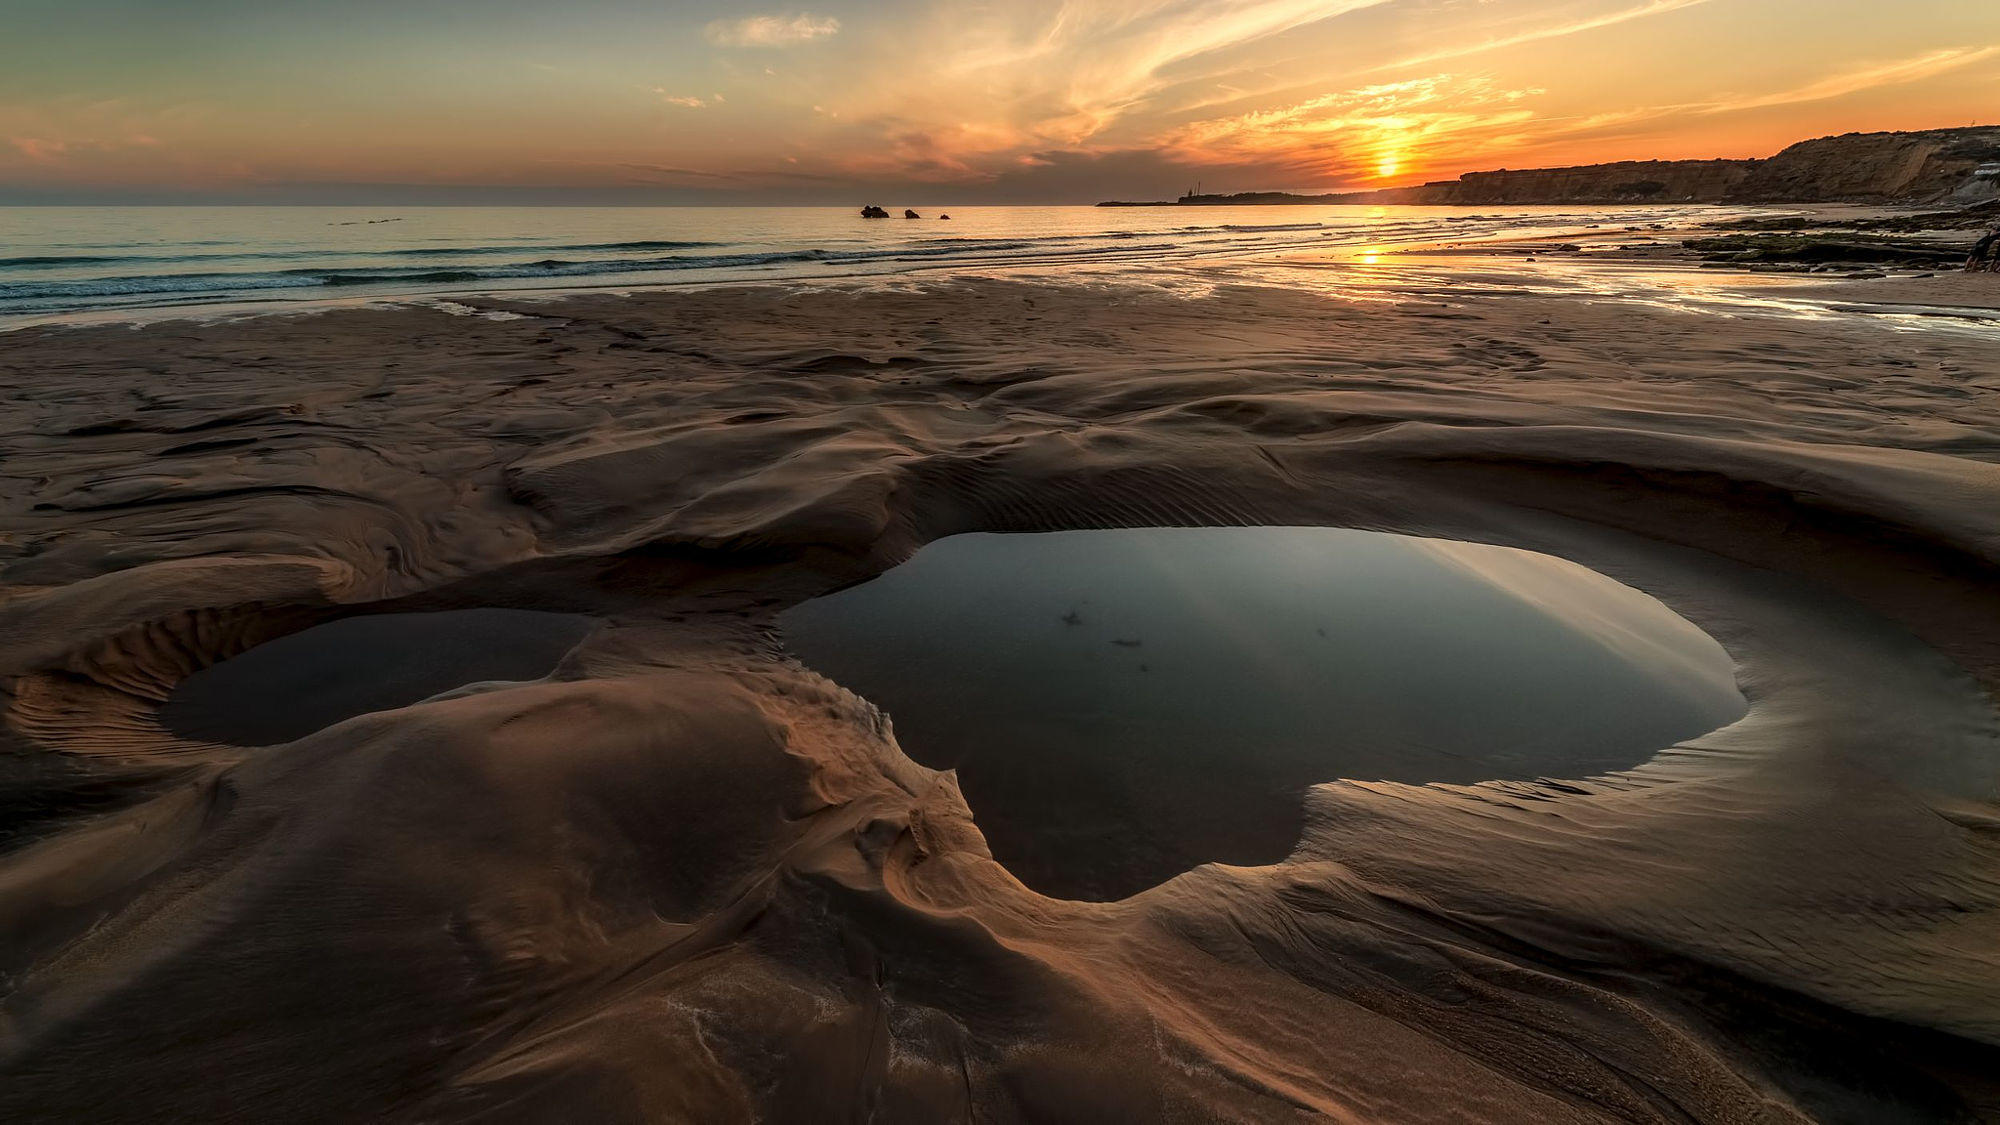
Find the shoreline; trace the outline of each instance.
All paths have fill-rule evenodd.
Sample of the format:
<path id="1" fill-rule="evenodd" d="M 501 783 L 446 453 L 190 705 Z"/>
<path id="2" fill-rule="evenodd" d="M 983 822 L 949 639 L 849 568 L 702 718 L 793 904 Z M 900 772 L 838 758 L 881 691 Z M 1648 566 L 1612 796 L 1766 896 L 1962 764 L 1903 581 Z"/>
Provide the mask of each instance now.
<path id="1" fill-rule="evenodd" d="M 497 294 L 669 288 L 747 281 L 809 283 L 847 278 L 891 278 L 907 274 L 1028 272 L 1181 269 L 1197 263 L 1249 260 L 1270 253 L 1369 243 L 1418 245 L 1481 227 L 1497 232 L 1540 222 L 1530 208 L 1429 220 L 1438 229 L 1426 232 L 1422 208 L 1381 225 L 1328 222 L 1272 224 L 1248 222 L 1196 228 L 1138 229 L 1075 228 L 1059 222 L 1037 234 L 1024 227 L 973 232 L 974 215 L 966 222 L 969 237 L 849 246 L 860 231 L 839 226 L 790 231 L 775 243 L 747 233 L 745 241 L 702 241 L 737 236 L 686 230 L 683 240 L 660 241 L 651 230 L 625 230 L 626 237 L 649 236 L 611 246 L 654 247 L 668 256 L 658 261 L 568 262 L 560 244 L 536 249 L 552 258 L 505 268 L 594 267 L 583 274 L 472 276 L 457 280 L 361 285 L 343 275 L 338 284 L 293 285 L 317 251 L 283 263 L 282 278 L 253 273 L 243 285 L 180 291 L 168 286 L 151 299 L 101 304 L 92 299 L 69 309 L 0 313 L 0 332 L 23 325 L 69 321 L 116 322 L 233 305 L 248 310 Z M 1626 214 L 1677 223 L 1688 221 L 1683 208 L 1613 208 L 1566 212 L 1575 226 Z M 435 248 L 397 244 L 378 248 L 376 272 L 396 272 L 389 263 L 413 252 L 442 265 L 438 273 L 462 272 Z M 738 268 L 720 265 L 693 267 L 679 257 L 679 247 L 696 247 L 696 262 L 780 259 L 791 264 Z M 1703 220 L 1751 213 L 1740 209 L 1699 208 Z M 458 255 L 471 264 L 491 249 L 474 245 Z M 264 289 L 248 282 L 289 280 L 286 286 Z M 164 285 L 174 278 L 126 279 Z M 938 252 L 961 243 L 968 249 L 958 254 Z M 833 257 L 807 267 L 799 262 L 828 255 Z M 583 245 L 572 249 L 586 253 L 598 247 Z M 629 263 L 637 273 L 614 268 Z M 358 267 L 335 268 L 351 275 Z"/>
<path id="2" fill-rule="evenodd" d="M 1677 226 L 1660 224 L 1614 230 L 1601 223 L 1579 225 L 1530 237 L 1500 234 L 1473 240 L 1434 238 L 1370 245 L 1183 252 L 1157 259 L 1163 267 L 1142 281 L 1130 263 L 1011 263 L 982 266 L 951 262 L 910 265 L 877 272 L 834 272 L 773 278 L 730 278 L 441 289 L 387 294 L 206 300 L 113 309 L 87 309 L 0 317 L 0 337 L 34 329 L 77 330 L 183 323 L 238 323 L 266 316 L 303 316 L 350 309 L 430 308 L 461 316 L 512 316 L 516 313 L 481 308 L 477 302 L 525 301 L 540 304 L 609 294 L 623 296 L 739 288 L 893 287 L 901 279 L 1020 278 L 1040 283 L 1119 284 L 1195 284 L 1208 269 L 1249 268 L 1298 261 L 1381 265 L 1381 261 L 1439 256 L 1479 259 L 1492 266 L 1560 249 L 1577 268 L 1646 266 L 1677 275 L 1700 269 L 1716 271 L 1715 304 L 1726 307 L 1731 281 L 1759 277 L 1798 278 L 1801 292 L 1830 311 L 1869 312 L 1868 305 L 1908 305 L 1945 318 L 2000 308 L 1981 279 L 1958 280 L 1949 269 L 1848 267 L 1853 280 L 1890 283 L 1873 288 L 1892 294 L 1885 300 L 1858 289 L 1839 288 L 1842 273 L 1716 262 L 1679 247 L 1682 240 L 1718 229 L 1716 221 Z M 1896 213 L 1878 206 L 1774 208 L 1781 214 L 1817 216 L 1832 220 L 1872 219 Z M 1355 275 L 1356 295 L 1375 296 L 1377 291 L 1364 273 Z M 1585 292 L 1594 299 L 1617 298 L 1616 288 Z M 1282 287 L 1296 280 L 1268 275 L 1268 283 Z M 1591 243 L 1581 255 L 1571 243 Z"/>

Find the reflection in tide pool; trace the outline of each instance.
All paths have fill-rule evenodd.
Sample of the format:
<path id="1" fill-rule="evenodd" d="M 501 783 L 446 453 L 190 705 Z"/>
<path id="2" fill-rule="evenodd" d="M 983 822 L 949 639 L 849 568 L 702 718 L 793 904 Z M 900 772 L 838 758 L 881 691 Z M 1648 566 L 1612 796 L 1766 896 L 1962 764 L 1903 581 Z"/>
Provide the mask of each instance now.
<path id="1" fill-rule="evenodd" d="M 1728 655 L 1712 639 L 1653 599 L 1575 564 L 1530 552 L 1344 529 L 1269 527 L 960 535 L 938 541 L 880 578 L 788 610 L 782 621 L 787 643 L 806 663 L 887 710 L 906 753 L 931 767 L 953 768 L 996 857 L 1032 888 L 1067 898 L 1125 897 L 1205 861 L 1260 865 L 1284 858 L 1297 838 L 1306 786 L 1337 779 L 1465 783 L 1498 778 L 1578 777 L 1635 766 L 1670 745 L 1728 724 L 1746 711 Z"/>
<path id="2" fill-rule="evenodd" d="M 541 679 L 596 626 L 595 619 L 581 615 L 501 608 L 480 608 L 437 612 L 366 615 L 335 620 L 275 639 L 192 675 L 177 686 L 160 711 L 163 726 L 183 738 L 250 746 L 283 744 L 360 714 L 402 707 L 475 682 Z"/>

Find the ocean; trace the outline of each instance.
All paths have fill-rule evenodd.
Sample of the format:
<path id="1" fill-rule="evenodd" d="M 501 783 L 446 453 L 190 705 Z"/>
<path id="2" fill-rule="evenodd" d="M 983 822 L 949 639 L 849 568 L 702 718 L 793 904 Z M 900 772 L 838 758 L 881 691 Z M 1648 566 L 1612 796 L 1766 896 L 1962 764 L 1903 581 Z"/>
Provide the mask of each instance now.
<path id="1" fill-rule="evenodd" d="M 252 306 L 337 299 L 387 299 L 487 292 L 833 278 L 933 270 L 1144 272 L 1162 263 L 1312 249 L 1544 234 L 1597 225 L 1673 223 L 1704 209 L 1687 207 L 1618 208 L 1224 207 L 1099 208 L 1086 206 L 917 208 L 922 218 L 865 219 L 847 207 L 24 207 L 0 208 L 0 326 L 204 305 Z"/>

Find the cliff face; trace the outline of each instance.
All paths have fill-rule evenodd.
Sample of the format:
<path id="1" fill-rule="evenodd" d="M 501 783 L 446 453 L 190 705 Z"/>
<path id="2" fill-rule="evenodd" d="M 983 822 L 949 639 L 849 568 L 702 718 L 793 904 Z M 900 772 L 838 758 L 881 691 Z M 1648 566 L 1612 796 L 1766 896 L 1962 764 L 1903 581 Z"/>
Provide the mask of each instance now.
<path id="1" fill-rule="evenodd" d="M 1982 165 L 2000 162 L 2000 126 L 1920 132 L 1859 133 L 1815 139 L 1795 144 L 1759 164 L 1730 198 L 1748 201 L 1801 202 L 1913 200 L 1928 201 L 1946 198 L 1967 187 Z"/>
<path id="2" fill-rule="evenodd" d="M 1425 185 L 1417 193 L 1424 203 L 1489 205 L 1518 203 L 1716 201 L 1729 197 L 1749 177 L 1758 162 L 1747 160 L 1693 160 L 1685 161 L 1639 161 L 1533 170 L 1476 172 L 1456 180 Z"/>
<path id="3" fill-rule="evenodd" d="M 1274 203 L 1463 205 L 1664 202 L 1972 202 L 2000 196 L 2000 126 L 1912 132 L 1855 133 L 1800 142 L 1767 159 L 1636 161 L 1556 168 L 1478 172 L 1413 187 L 1324 195 L 1267 192 L 1183 197 L 1183 204 L 1251 204 Z"/>

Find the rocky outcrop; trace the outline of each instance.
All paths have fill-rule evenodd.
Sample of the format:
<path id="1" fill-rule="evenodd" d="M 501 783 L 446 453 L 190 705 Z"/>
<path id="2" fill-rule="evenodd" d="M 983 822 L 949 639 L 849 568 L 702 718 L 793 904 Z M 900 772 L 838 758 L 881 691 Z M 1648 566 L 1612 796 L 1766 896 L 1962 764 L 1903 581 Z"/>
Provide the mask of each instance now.
<path id="1" fill-rule="evenodd" d="M 861 217 L 866 218 L 890 218 L 889 212 L 884 209 L 877 206 L 870 205 L 865 207 L 861 210 Z"/>
<path id="2" fill-rule="evenodd" d="M 2000 160 L 1980 164 L 1953 192 L 1949 198 L 1950 202 L 1972 204 L 2000 202 Z"/>
<path id="3" fill-rule="evenodd" d="M 1747 263 L 1813 265 L 1865 264 L 1923 268 L 1948 267 L 1957 261 L 1959 251 L 1950 247 L 1855 234 L 1803 233 L 1759 233 L 1688 239 L 1682 245 L 1710 261 Z"/>
<path id="4" fill-rule="evenodd" d="M 1974 246 L 1965 264 L 1966 271 L 1972 272 L 2000 273 L 2000 227 L 1996 227 L 1993 231 L 1982 237 Z"/>

